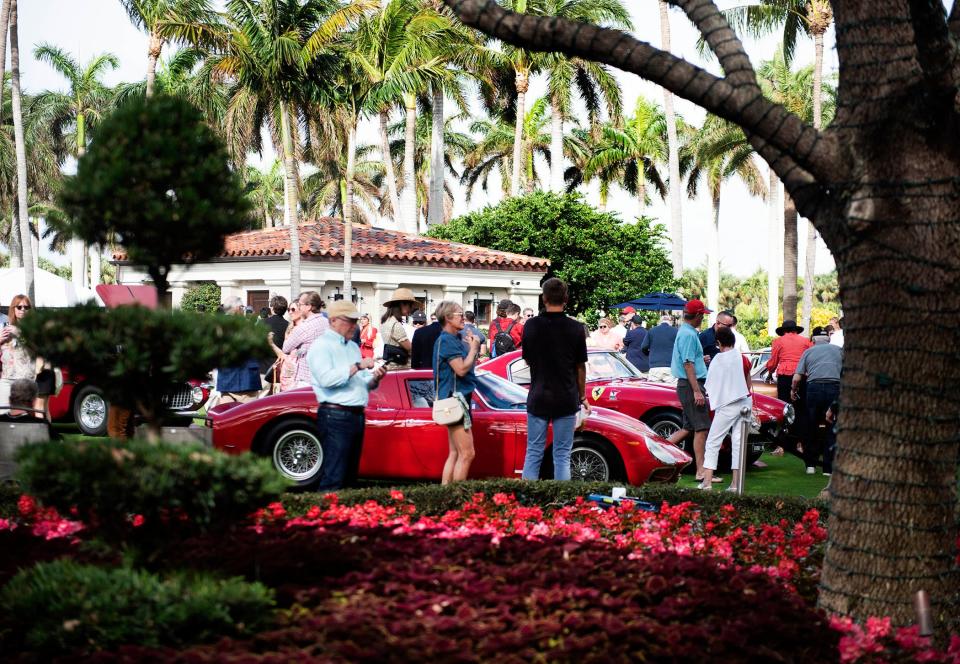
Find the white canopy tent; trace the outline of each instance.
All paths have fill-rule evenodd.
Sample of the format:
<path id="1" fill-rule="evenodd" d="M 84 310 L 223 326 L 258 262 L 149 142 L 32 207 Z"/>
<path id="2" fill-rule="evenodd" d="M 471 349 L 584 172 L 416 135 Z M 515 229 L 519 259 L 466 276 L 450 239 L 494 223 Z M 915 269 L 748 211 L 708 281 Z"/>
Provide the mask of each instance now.
<path id="1" fill-rule="evenodd" d="M 35 301 L 34 305 L 38 307 L 64 307 L 93 300 L 102 306 L 102 302 L 97 296 L 93 290 L 77 287 L 70 281 L 50 272 L 37 268 L 34 272 Z M 0 270 L 0 306 L 5 313 L 11 301 L 18 294 L 26 293 L 24 268 L 6 268 Z"/>

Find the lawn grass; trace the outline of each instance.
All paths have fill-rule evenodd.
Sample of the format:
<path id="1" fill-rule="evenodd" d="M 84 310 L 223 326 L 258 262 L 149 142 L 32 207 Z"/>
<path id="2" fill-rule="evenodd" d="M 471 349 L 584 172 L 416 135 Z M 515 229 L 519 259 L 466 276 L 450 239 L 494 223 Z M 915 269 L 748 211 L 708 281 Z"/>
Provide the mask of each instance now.
<path id="1" fill-rule="evenodd" d="M 829 478 L 822 475 L 819 468 L 815 475 L 806 475 L 804 462 L 800 458 L 788 453 L 778 457 L 765 453 L 760 460 L 766 467 L 751 467 L 747 473 L 745 487 L 746 495 L 776 495 L 815 498 L 826 485 Z M 698 484 L 692 474 L 685 474 L 677 486 L 692 488 Z M 727 488 L 730 481 L 730 473 L 720 473 L 724 481 L 714 485 L 714 490 Z"/>

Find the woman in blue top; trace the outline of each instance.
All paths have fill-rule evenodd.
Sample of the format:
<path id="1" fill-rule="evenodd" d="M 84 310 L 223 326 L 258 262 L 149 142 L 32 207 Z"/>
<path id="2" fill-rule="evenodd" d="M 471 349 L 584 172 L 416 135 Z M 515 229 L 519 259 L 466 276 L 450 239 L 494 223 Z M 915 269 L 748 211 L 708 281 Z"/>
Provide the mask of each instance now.
<path id="1" fill-rule="evenodd" d="M 449 453 L 442 474 L 442 484 L 467 479 L 470 466 L 475 455 L 471 426 L 470 405 L 475 385 L 474 367 L 480 348 L 480 340 L 468 330 L 461 339 L 458 335 L 465 327 L 464 313 L 461 305 L 452 301 L 442 301 L 434 313 L 443 330 L 433 347 L 433 365 L 436 394 L 437 399 L 456 397 L 460 402 L 466 416 L 460 421 L 448 426 Z"/>

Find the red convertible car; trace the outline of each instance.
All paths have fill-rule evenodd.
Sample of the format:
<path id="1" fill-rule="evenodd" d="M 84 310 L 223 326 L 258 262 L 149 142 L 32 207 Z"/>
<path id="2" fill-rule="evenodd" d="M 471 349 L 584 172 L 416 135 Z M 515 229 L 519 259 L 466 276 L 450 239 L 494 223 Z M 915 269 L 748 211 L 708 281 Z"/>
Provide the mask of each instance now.
<path id="1" fill-rule="evenodd" d="M 387 373 L 377 390 L 372 391 L 366 413 L 366 427 L 359 474 L 365 478 L 439 480 L 448 451 L 447 430 L 432 421 L 433 381 L 431 371 L 405 370 Z M 323 462 L 323 451 L 315 424 L 317 403 L 312 389 L 302 388 L 243 404 L 225 403 L 212 408 L 206 419 L 216 448 L 232 453 L 251 452 L 272 458 L 275 468 L 305 489 L 318 481 Z M 692 457 L 662 439 L 640 422 L 613 411 L 599 408 L 592 413 L 583 429 L 576 434 L 571 462 L 572 478 L 582 480 L 615 480 L 638 484 L 650 481 L 674 482 Z M 526 448 L 526 390 L 488 372 L 478 371 L 472 407 L 474 441 L 477 453 L 470 472 L 471 478 L 520 477 Z M 546 454 L 543 476 L 552 477 L 550 454 Z"/>
<path id="2" fill-rule="evenodd" d="M 615 410 L 645 423 L 663 438 L 668 438 L 681 428 L 682 410 L 674 386 L 648 382 L 637 369 L 618 352 L 602 350 L 588 350 L 587 395 L 592 405 Z M 775 443 L 786 425 L 792 424 L 794 417 L 793 406 L 763 394 L 754 394 L 753 417 L 748 452 L 748 463 L 753 464 L 762 454 L 766 443 Z M 518 350 L 497 357 L 482 364 L 482 368 L 520 385 L 529 385 L 531 371 Z M 728 438 L 720 450 L 719 469 L 730 469 L 731 446 Z M 691 452 L 692 436 L 683 442 L 684 448 Z"/>

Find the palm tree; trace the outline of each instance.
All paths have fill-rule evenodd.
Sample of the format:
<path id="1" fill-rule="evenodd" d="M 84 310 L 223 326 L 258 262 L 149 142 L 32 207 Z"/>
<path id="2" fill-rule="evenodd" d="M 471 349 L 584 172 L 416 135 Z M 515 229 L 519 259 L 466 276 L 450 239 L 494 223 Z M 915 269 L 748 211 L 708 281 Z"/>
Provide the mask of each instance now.
<path id="1" fill-rule="evenodd" d="M 35 58 L 50 65 L 68 81 L 69 93 L 51 92 L 42 93 L 38 98 L 41 104 L 48 106 L 53 116 L 55 130 L 69 137 L 71 154 L 78 159 L 85 153 L 90 133 L 113 102 L 113 92 L 100 80 L 103 75 L 119 66 L 119 60 L 115 55 L 107 53 L 94 57 L 82 65 L 63 50 L 50 44 L 41 44 L 34 49 Z M 99 283 L 100 273 L 99 250 L 94 246 L 90 251 L 90 265 L 92 274 L 88 283 L 85 256 L 86 248 L 80 240 L 72 239 L 71 246 L 72 281 L 77 287 L 85 287 L 90 283 Z"/>
<path id="2" fill-rule="evenodd" d="M 0 5 L 0 77 L 4 76 L 6 69 L 6 56 L 8 29 L 10 12 L 10 0 L 2 0 L 2 5 Z M 3 108 L 3 86 L 0 86 L 0 108 Z"/>
<path id="3" fill-rule="evenodd" d="M 736 176 L 742 180 L 751 194 L 757 196 L 766 195 L 766 186 L 753 149 L 740 128 L 716 116 L 708 115 L 702 128 L 698 131 L 692 146 L 693 158 L 688 175 L 688 193 L 691 198 L 695 197 L 701 180 L 705 183 L 710 196 L 712 220 L 707 276 L 707 290 L 708 306 L 716 312 L 720 310 L 719 219 L 722 183 Z"/>
<path id="4" fill-rule="evenodd" d="M 664 87 L 664 109 L 667 129 L 668 145 L 668 160 L 669 194 L 671 217 L 670 233 L 672 242 L 672 252 L 673 272 L 675 279 L 683 273 L 683 241 L 682 208 L 680 186 L 680 146 L 674 109 L 672 93 Z M 671 43 L 671 35 L 667 0 L 658 0 L 661 35 L 661 49 L 670 53 Z"/>
<path id="5" fill-rule="evenodd" d="M 18 12 L 16 0 L 10 0 L 9 37 L 11 55 L 12 87 L 12 105 L 15 141 L 17 184 L 17 213 L 20 231 L 22 260 L 25 271 L 25 289 L 32 302 L 35 298 L 32 235 L 29 221 L 27 171 L 21 92 L 18 35 Z"/>
<path id="6" fill-rule="evenodd" d="M 666 194 L 666 187 L 660 169 L 667 158 L 668 147 L 666 118 L 658 105 L 641 96 L 637 100 L 633 115 L 620 126 L 610 123 L 604 125 L 601 129 L 599 138 L 592 142 L 592 147 L 583 165 L 580 180 L 587 181 L 598 179 L 601 184 L 601 205 L 605 207 L 610 184 L 615 183 L 637 198 L 642 208 L 648 201 L 647 183 L 651 183 L 661 198 Z M 569 178 L 570 184 L 575 186 L 579 183 L 576 178 Z"/>
<path id="7" fill-rule="evenodd" d="M 189 42 L 197 42 L 202 40 L 205 32 L 211 30 L 215 17 L 208 0 L 120 0 L 132 23 L 138 28 L 147 32 L 149 36 L 148 57 L 145 94 L 148 98 L 154 95 L 156 69 L 164 46 L 168 41 Z"/>
<path id="8" fill-rule="evenodd" d="M 762 0 L 762 3 L 752 3 L 733 8 L 724 12 L 734 29 L 740 32 L 748 32 L 756 37 L 763 37 L 782 28 L 783 59 L 788 68 L 791 64 L 798 35 L 803 32 L 814 38 L 815 50 L 812 81 L 812 123 L 817 130 L 823 125 L 823 76 L 824 36 L 833 21 L 832 9 L 829 0 Z M 817 234 L 813 224 L 808 222 L 802 316 L 803 326 L 809 329 L 812 306 L 812 285 L 814 280 Z M 785 198 L 785 211 L 793 206 L 792 200 Z M 793 239 L 785 237 L 785 242 Z"/>
<path id="9" fill-rule="evenodd" d="M 599 124 L 601 103 L 605 103 L 608 114 L 615 124 L 619 122 L 622 104 L 620 87 L 607 66 L 579 58 L 572 58 L 560 53 L 546 54 L 543 67 L 549 78 L 548 87 L 551 109 L 551 157 L 550 190 L 558 194 L 564 190 L 563 141 L 563 122 L 571 117 L 573 96 L 573 89 L 577 90 L 586 107 L 591 125 Z M 632 28 L 629 12 L 619 0 L 545 0 L 545 14 L 583 22 L 628 30 Z"/>
<path id="10" fill-rule="evenodd" d="M 367 6 L 356 3 L 346 4 L 337 0 L 265 0 L 255 3 L 244 0 L 228 0 L 222 22 L 190 37 L 195 46 L 207 50 L 209 71 L 226 79 L 230 85 L 226 122 L 234 158 L 247 147 L 258 148 L 260 128 L 269 127 L 280 148 L 284 164 L 286 197 L 285 216 L 290 232 L 291 295 L 296 296 L 300 290 L 300 256 L 298 210 L 299 177 L 294 138 L 299 116 L 298 109 L 331 97 L 339 60 L 331 49 L 343 32 Z"/>
<path id="11" fill-rule="evenodd" d="M 247 196 L 257 213 L 257 217 L 263 221 L 263 228 L 270 228 L 276 226 L 283 213 L 284 189 L 283 163 L 277 158 L 266 171 L 253 166 L 246 166 L 244 170 L 244 177 L 246 184 Z"/>

